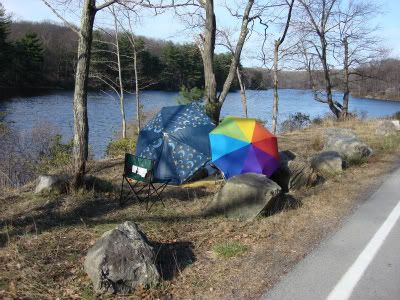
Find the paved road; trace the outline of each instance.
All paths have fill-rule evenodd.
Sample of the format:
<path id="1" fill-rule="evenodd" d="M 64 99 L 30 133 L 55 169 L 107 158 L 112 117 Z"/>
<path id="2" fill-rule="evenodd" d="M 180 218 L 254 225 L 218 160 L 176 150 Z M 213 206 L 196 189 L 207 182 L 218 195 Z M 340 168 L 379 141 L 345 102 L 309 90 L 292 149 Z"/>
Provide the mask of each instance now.
<path id="1" fill-rule="evenodd" d="M 311 300 L 315 299 L 344 300 L 348 299 L 357 300 L 381 299 L 400 300 L 400 168 L 393 173 L 389 175 L 381 187 L 347 220 L 339 231 L 321 244 L 319 248 L 314 251 L 303 260 L 269 292 L 259 300 Z"/>

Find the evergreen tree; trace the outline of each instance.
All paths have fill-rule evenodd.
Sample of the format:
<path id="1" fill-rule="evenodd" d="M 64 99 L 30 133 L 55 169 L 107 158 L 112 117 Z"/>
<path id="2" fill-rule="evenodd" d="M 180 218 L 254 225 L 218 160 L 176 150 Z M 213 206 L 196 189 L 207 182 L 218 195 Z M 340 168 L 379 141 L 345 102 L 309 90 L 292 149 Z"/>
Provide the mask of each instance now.
<path id="1" fill-rule="evenodd" d="M 36 84 L 41 83 L 43 76 L 42 72 L 43 64 L 43 50 L 42 43 L 36 33 L 27 33 L 24 37 L 16 42 L 15 47 L 15 77 L 17 86 L 26 86 L 31 87 Z"/>
<path id="2" fill-rule="evenodd" d="M 0 2 L 0 87 L 5 86 L 9 75 L 9 71 L 12 52 L 11 49 L 11 45 L 7 42 L 7 38 L 9 34 L 9 29 L 11 21 L 9 16 L 7 16 L 4 8 Z"/>
<path id="3" fill-rule="evenodd" d="M 197 46 L 193 44 L 186 44 L 181 47 L 182 54 L 183 60 L 183 64 L 181 67 L 183 72 L 184 84 L 187 88 L 191 89 L 195 87 L 203 87 L 204 83 L 203 68 L 201 55 L 199 50 Z"/>
<path id="4" fill-rule="evenodd" d="M 180 87 L 179 96 L 177 99 L 177 103 L 180 104 L 187 104 L 191 103 L 195 101 L 202 101 L 204 97 L 204 91 L 196 87 L 190 88 L 192 89 L 187 88 L 184 86 Z"/>
<path id="5" fill-rule="evenodd" d="M 214 58 L 214 69 L 216 80 L 217 86 L 217 90 L 220 91 L 222 90 L 225 80 L 228 75 L 232 58 L 233 57 L 231 53 L 219 53 L 221 54 L 216 54 Z M 236 76 L 235 77 L 234 81 L 233 81 L 230 89 L 238 89 L 239 87 L 238 82 Z"/>
<path id="6" fill-rule="evenodd" d="M 102 38 L 101 34 L 97 30 L 93 34 L 92 51 L 90 65 L 90 73 L 94 80 L 90 82 L 96 85 L 96 87 L 107 87 L 102 81 L 97 78 L 99 77 L 108 76 L 112 74 L 117 77 L 116 71 L 111 71 L 107 66 L 109 62 L 113 61 L 115 58 L 111 52 L 110 45 L 106 43 L 101 40 Z"/>
<path id="7" fill-rule="evenodd" d="M 160 58 L 150 53 L 148 50 L 145 49 L 139 53 L 138 58 L 139 70 L 143 81 L 146 86 L 150 85 L 152 87 L 156 85 L 160 80 L 160 74 L 162 71 L 162 66 L 160 60 Z"/>
<path id="8" fill-rule="evenodd" d="M 184 66 L 182 57 L 181 52 L 178 45 L 171 42 L 169 42 L 164 46 L 161 58 L 163 63 L 162 82 L 166 89 L 176 90 L 180 88 L 184 84 L 182 71 Z"/>

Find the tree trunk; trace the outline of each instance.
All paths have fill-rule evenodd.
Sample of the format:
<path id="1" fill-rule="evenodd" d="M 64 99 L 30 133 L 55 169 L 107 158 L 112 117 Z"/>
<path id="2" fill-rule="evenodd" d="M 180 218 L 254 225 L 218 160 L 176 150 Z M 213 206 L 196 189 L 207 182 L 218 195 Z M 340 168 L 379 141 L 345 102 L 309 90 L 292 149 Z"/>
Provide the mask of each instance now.
<path id="1" fill-rule="evenodd" d="M 325 83 L 325 88 L 328 105 L 330 109 L 338 119 L 340 116 L 340 111 L 335 105 L 333 101 L 332 90 L 332 86 L 330 76 L 329 68 L 327 62 L 327 56 L 326 52 L 327 44 L 325 39 L 326 38 L 321 36 L 320 39 L 322 50 L 321 57 L 320 57 L 323 67 Z"/>
<path id="2" fill-rule="evenodd" d="M 281 38 L 275 40 L 274 51 L 274 96 L 273 103 L 272 124 L 272 128 L 273 134 L 276 134 L 277 129 L 278 117 L 278 104 L 279 100 L 278 89 L 278 78 L 279 48 L 280 46 L 284 41 L 290 25 L 291 16 L 294 3 L 294 0 L 293 0 L 289 3 L 288 1 L 289 8 L 285 27 L 284 31 Z"/>
<path id="3" fill-rule="evenodd" d="M 73 101 L 74 121 L 74 133 L 73 142 L 74 140 L 73 152 L 74 174 L 73 185 L 75 189 L 82 187 L 84 183 L 84 178 L 86 163 L 88 156 L 88 134 L 89 132 L 87 110 L 87 87 L 88 83 L 91 49 L 93 27 L 96 11 L 95 4 L 96 0 L 85 0 L 83 6 L 79 38 L 77 63 L 75 81 L 74 97 Z"/>
<path id="4" fill-rule="evenodd" d="M 248 0 L 246 7 L 243 14 L 240 34 L 232 59 L 228 75 L 224 83 L 223 88 L 217 99 L 216 92 L 216 82 L 213 64 L 214 60 L 216 25 L 216 21 L 214 11 L 214 0 L 206 0 L 201 2 L 206 11 L 205 30 L 205 34 L 202 38 L 203 45 L 201 52 L 204 66 L 205 86 L 206 110 L 207 113 L 217 126 L 219 122 L 220 112 L 224 101 L 228 93 L 234 79 L 240 58 L 241 52 L 248 32 L 249 14 L 255 0 Z"/>
<path id="5" fill-rule="evenodd" d="M 133 46 L 134 56 L 134 64 L 135 84 L 135 96 L 136 104 L 137 124 L 137 131 L 138 135 L 140 133 L 141 125 L 141 111 L 139 95 L 139 84 L 138 80 L 137 61 L 137 52 L 135 46 Z"/>
<path id="6" fill-rule="evenodd" d="M 349 57 L 348 46 L 348 42 L 347 37 L 343 39 L 344 51 L 344 88 L 343 103 L 342 114 L 342 118 L 346 118 L 348 114 L 349 98 L 350 93 L 349 84 L 349 60 L 348 62 Z"/>
<path id="7" fill-rule="evenodd" d="M 248 33 L 248 25 L 250 18 L 250 12 L 254 3 L 254 0 L 248 0 L 246 7 L 243 14 L 241 28 L 239 37 L 233 57 L 231 63 L 230 67 L 229 72 L 223 86 L 221 93 L 218 98 L 218 100 L 222 105 L 228 93 L 234 79 L 235 75 L 236 68 L 238 67 L 242 50 Z"/>
<path id="8" fill-rule="evenodd" d="M 273 96 L 273 102 L 272 123 L 272 130 L 273 134 L 276 134 L 277 125 L 278 113 L 278 102 L 279 98 L 278 93 L 278 54 L 280 42 L 277 40 L 275 41 L 274 52 L 274 65 L 273 74 L 274 78 L 273 89 L 274 89 Z"/>
<path id="9" fill-rule="evenodd" d="M 248 117 L 247 105 L 246 88 L 242 80 L 242 76 L 240 72 L 239 68 L 237 68 L 237 77 L 239 82 L 240 88 L 240 92 L 242 103 L 243 111 L 246 118 Z"/>
<path id="10" fill-rule="evenodd" d="M 119 93 L 120 103 L 120 108 L 122 123 L 122 138 L 125 139 L 126 137 L 126 121 L 124 105 L 124 91 L 122 77 L 122 69 L 120 56 L 119 39 L 117 20 L 117 15 L 116 17 L 115 13 L 113 9 L 114 22 L 115 30 L 116 45 L 117 57 L 118 69 L 119 89 L 120 89 Z"/>
<path id="11" fill-rule="evenodd" d="M 206 0 L 205 3 L 206 17 L 205 30 L 205 34 L 203 38 L 203 50 L 201 51 L 203 63 L 204 70 L 205 84 L 205 91 L 206 109 L 208 114 L 215 124 L 219 123 L 220 110 L 220 106 L 217 99 L 216 94 L 216 82 L 213 63 L 214 61 L 215 37 L 216 33 L 216 20 L 214 12 L 214 0 Z"/>

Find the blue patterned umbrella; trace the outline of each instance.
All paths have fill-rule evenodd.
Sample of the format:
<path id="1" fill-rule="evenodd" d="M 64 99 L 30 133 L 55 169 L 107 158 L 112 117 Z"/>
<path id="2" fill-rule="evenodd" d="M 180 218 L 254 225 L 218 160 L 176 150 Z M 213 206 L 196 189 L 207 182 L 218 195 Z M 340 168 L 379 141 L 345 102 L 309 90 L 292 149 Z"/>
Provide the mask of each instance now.
<path id="1" fill-rule="evenodd" d="M 186 105 L 165 107 L 151 120 L 145 126 L 140 132 L 136 150 L 136 155 L 142 157 L 155 160 L 154 173 L 154 179 L 160 182 L 164 182 L 168 181 L 174 184 L 181 184 L 191 177 L 196 171 L 210 161 L 211 157 L 208 133 L 216 127 L 205 113 L 202 106 L 196 103 Z"/>

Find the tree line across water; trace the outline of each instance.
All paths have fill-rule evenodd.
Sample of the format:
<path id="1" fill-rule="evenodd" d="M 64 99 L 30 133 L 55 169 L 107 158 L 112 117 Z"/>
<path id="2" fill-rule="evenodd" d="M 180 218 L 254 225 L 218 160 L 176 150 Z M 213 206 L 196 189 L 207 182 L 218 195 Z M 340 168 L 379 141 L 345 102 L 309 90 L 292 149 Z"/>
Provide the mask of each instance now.
<path id="1" fill-rule="evenodd" d="M 78 36 L 68 27 L 46 22 L 35 23 L 31 22 L 12 22 L 2 11 L 0 17 L 0 88 L 31 88 L 36 87 L 73 89 L 74 81 Z M 139 36 L 137 40 L 138 66 L 139 77 L 142 89 L 171 90 L 175 91 L 180 90 L 183 86 L 189 89 L 196 87 L 201 89 L 204 84 L 204 74 L 201 56 L 195 44 L 179 44 L 168 41 L 157 40 Z M 104 72 L 111 73 L 111 77 L 118 77 L 117 70 L 111 70 L 107 66 L 107 62 L 111 61 L 114 55 L 108 42 L 109 36 L 100 31 L 95 31 L 92 49 L 91 73 L 96 74 Z M 133 90 L 134 74 L 132 49 L 126 35 L 122 34 L 119 39 L 124 86 L 129 90 Z M 245 81 L 247 88 L 266 89 L 270 84 L 269 74 L 260 69 L 245 69 Z M 217 88 L 221 89 L 229 69 L 232 54 L 226 53 L 215 54 L 215 64 Z M 92 89 L 108 88 L 103 82 L 94 78 L 89 82 Z M 236 79 L 231 88 L 239 89 Z"/>
<path id="2" fill-rule="evenodd" d="M 68 27 L 48 22 L 33 23 L 24 21 L 14 22 L 6 13 L 4 9 L 0 9 L 0 88 L 22 89 L 27 88 L 59 88 L 72 89 L 74 85 L 74 78 L 76 66 L 76 52 L 78 41 L 77 34 Z M 141 89 L 171 90 L 190 89 L 196 87 L 200 89 L 204 89 L 204 73 L 202 59 L 198 48 L 194 43 L 180 44 L 138 36 L 138 73 Z M 398 83 L 400 79 L 400 59 L 384 59 L 382 60 L 373 60 L 358 68 L 358 73 L 363 74 L 356 80 L 351 82 L 350 90 L 353 95 L 364 97 L 373 97 L 385 99 L 400 99 L 400 89 Z M 91 69 L 93 73 L 109 72 L 114 77 L 118 76 L 117 71 L 107 69 L 105 62 L 110 61 L 113 55 L 109 44 L 103 42 L 110 37 L 101 31 L 97 31 L 94 35 Z M 273 86 L 272 72 L 266 68 L 246 68 L 241 66 L 245 86 L 249 89 L 267 89 Z M 119 38 L 120 42 L 121 62 L 124 70 L 122 76 L 126 89 L 132 91 L 134 80 L 132 49 L 125 34 L 121 34 Z M 307 71 L 297 70 L 279 72 L 279 88 L 286 88 L 307 89 L 311 88 Z M 231 60 L 231 53 L 220 53 L 215 55 L 214 66 L 217 86 L 220 91 L 228 73 Z M 340 90 L 342 84 L 340 75 L 341 70 L 337 69 L 337 77 L 333 71 L 333 87 Z M 106 84 L 94 78 L 90 82 L 90 87 L 94 89 L 107 88 Z M 316 86 L 323 87 L 323 72 L 316 76 Z M 236 77 L 230 89 L 240 89 Z"/>

